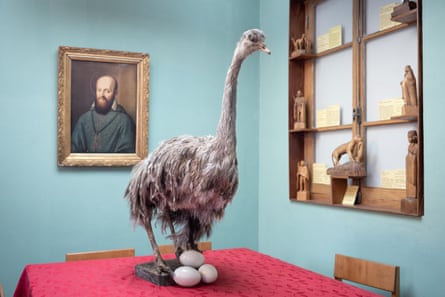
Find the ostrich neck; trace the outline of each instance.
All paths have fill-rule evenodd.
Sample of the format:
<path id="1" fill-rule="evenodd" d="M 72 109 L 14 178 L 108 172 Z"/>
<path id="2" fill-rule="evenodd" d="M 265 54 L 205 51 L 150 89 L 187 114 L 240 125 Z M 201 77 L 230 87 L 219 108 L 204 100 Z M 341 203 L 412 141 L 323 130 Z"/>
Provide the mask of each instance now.
<path id="1" fill-rule="evenodd" d="M 222 107 L 220 119 L 218 124 L 216 137 L 218 142 L 228 149 L 234 151 L 236 147 L 236 106 L 237 84 L 237 80 L 241 65 L 244 59 L 238 55 L 236 50 L 233 58 L 226 77 L 223 97 L 222 102 Z"/>

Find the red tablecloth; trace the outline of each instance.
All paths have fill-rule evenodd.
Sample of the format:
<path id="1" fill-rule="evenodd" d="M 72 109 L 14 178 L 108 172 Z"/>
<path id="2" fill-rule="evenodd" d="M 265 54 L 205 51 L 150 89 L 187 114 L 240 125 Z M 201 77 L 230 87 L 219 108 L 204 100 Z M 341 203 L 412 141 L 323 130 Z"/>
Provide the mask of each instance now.
<path id="1" fill-rule="evenodd" d="M 373 297 L 380 296 L 307 270 L 266 255 L 244 248 L 236 249 L 214 250 L 204 252 L 206 262 L 214 265 L 218 271 L 218 280 L 212 284 L 201 284 L 192 288 L 183 288 L 175 286 L 164 287 L 155 285 L 139 278 L 135 274 L 135 265 L 146 262 L 152 261 L 153 257 L 149 256 L 56 263 L 26 265 L 18 283 L 13 297 L 97 297 L 101 296 L 114 297 L 141 297 L 145 296 L 156 297 L 209 297 L 232 296 L 242 297 L 299 296 L 315 297 L 319 296 Z"/>

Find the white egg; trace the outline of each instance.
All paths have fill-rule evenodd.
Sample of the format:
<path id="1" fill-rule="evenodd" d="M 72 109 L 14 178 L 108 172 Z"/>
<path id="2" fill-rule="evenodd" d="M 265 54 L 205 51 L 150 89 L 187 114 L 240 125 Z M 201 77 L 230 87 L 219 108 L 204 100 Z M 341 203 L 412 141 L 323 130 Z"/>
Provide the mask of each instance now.
<path id="1" fill-rule="evenodd" d="M 188 266 L 180 266 L 174 271 L 173 275 L 173 279 L 175 283 L 183 287 L 191 287 L 197 285 L 201 280 L 201 275 L 195 268 Z"/>
<path id="2" fill-rule="evenodd" d="M 204 262 L 204 258 L 203 254 L 197 251 L 193 250 L 186 250 L 180 255 L 179 260 L 182 265 L 186 266 L 190 266 L 196 268 L 200 267 Z"/>
<path id="3" fill-rule="evenodd" d="M 201 275 L 201 278 L 202 282 L 207 283 L 211 283 L 215 282 L 218 276 L 218 274 L 217 270 L 214 265 L 208 264 L 203 264 L 198 270 Z"/>

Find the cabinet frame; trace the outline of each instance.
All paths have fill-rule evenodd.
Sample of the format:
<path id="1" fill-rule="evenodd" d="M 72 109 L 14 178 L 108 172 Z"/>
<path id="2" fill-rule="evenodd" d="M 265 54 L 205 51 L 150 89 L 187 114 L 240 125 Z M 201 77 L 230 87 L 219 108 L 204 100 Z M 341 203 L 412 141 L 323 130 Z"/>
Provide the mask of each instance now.
<path id="1" fill-rule="evenodd" d="M 424 212 L 423 147 L 423 82 L 422 25 L 422 0 L 417 0 L 417 8 L 399 17 L 401 24 L 381 31 L 365 34 L 365 0 L 352 0 L 352 41 L 319 53 L 310 52 L 295 56 L 291 56 L 294 49 L 292 39 L 298 38 L 304 33 L 312 45 L 316 43 L 315 28 L 316 6 L 323 2 L 332 0 L 290 0 L 289 29 L 289 90 L 288 94 L 289 160 L 289 199 L 296 202 L 316 204 L 354 209 L 414 216 L 423 216 Z M 297 200 L 297 170 L 298 164 L 302 159 L 309 165 L 310 173 L 315 160 L 316 136 L 320 133 L 329 133 L 333 131 L 350 130 L 353 135 L 366 135 L 366 129 L 374 127 L 396 127 L 408 123 L 415 123 L 418 140 L 417 175 L 417 195 L 415 201 L 410 201 L 410 207 L 402 206 L 407 197 L 405 189 L 398 189 L 366 186 L 361 183 L 362 179 L 353 179 L 350 183 L 360 185 L 359 203 L 352 206 L 343 205 L 338 197 L 344 189 L 345 185 L 343 181 L 334 182 L 337 186 L 322 184 L 310 183 L 310 198 L 306 200 Z M 367 42 L 385 36 L 391 37 L 392 33 L 401 31 L 412 26 L 416 26 L 417 36 L 417 68 L 418 116 L 403 116 L 388 120 L 366 121 L 366 103 L 366 60 L 365 46 Z M 352 81 L 352 106 L 353 110 L 360 108 L 361 114 L 360 121 L 355 121 L 351 124 L 319 128 L 314 127 L 315 113 L 315 63 L 317 59 L 345 50 L 352 49 L 353 67 L 351 71 Z M 293 109 L 294 99 L 298 90 L 302 90 L 306 105 L 306 128 L 294 129 Z M 365 155 L 366 153 L 366 138 L 365 140 Z M 407 141 L 404 145 L 408 147 Z"/>

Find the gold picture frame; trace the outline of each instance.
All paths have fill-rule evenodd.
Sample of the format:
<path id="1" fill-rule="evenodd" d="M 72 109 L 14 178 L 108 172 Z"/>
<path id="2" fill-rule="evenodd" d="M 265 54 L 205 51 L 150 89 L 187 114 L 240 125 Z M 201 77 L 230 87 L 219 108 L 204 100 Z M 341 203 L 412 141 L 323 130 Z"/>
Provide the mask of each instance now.
<path id="1" fill-rule="evenodd" d="M 58 166 L 132 166 L 147 156 L 148 152 L 149 78 L 149 55 L 145 53 L 137 53 L 121 51 L 60 46 L 58 53 Z M 111 91 L 109 97 L 100 94 L 109 87 Z"/>

